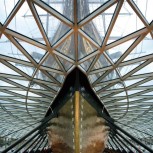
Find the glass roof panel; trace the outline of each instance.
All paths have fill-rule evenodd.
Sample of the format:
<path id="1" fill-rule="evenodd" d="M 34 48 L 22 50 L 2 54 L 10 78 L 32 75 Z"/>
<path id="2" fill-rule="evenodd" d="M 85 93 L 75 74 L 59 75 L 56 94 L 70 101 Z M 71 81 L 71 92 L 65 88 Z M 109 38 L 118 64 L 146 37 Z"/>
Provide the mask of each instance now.
<path id="1" fill-rule="evenodd" d="M 128 90 L 128 95 L 131 95 L 138 92 L 139 92 L 144 90 Z"/>
<path id="2" fill-rule="evenodd" d="M 23 72 L 30 76 L 32 76 L 33 73 L 35 69 L 36 68 L 32 67 L 26 65 L 20 64 L 13 62 L 8 62 Z"/>
<path id="3" fill-rule="evenodd" d="M 121 92 L 121 93 L 113 95 L 113 97 L 122 96 L 126 96 L 126 92 Z"/>
<path id="4" fill-rule="evenodd" d="M 90 75 L 89 74 L 89 79 L 91 83 L 92 83 L 98 79 L 103 73 L 104 75 L 104 72 L 100 72 L 102 73 L 98 73 Z"/>
<path id="5" fill-rule="evenodd" d="M 45 54 L 46 52 L 46 51 L 42 49 L 28 43 L 18 39 L 17 40 L 21 45 L 27 52 L 30 56 L 31 54 L 31 56 L 35 61 L 39 63 L 39 62 Z M 43 43 L 43 41 L 40 42 Z"/>
<path id="6" fill-rule="evenodd" d="M 86 17 L 90 14 L 94 12 L 95 10 L 103 5 L 106 5 L 104 4 L 110 0 L 101 0 L 103 1 L 99 0 L 87 0 L 83 1 L 81 0 L 76 1 L 78 2 L 78 9 L 82 11 L 78 11 L 78 21 L 79 21 Z"/>
<path id="7" fill-rule="evenodd" d="M 0 122 L 5 121 L 5 124 L 0 124 L 0 130 L 8 127 L 7 133 L 16 129 L 15 125 L 11 123 L 16 123 L 20 128 L 37 120 L 41 120 L 61 88 L 66 77 L 71 70 L 76 67 L 84 71 L 88 78 L 92 87 L 106 107 L 111 116 L 115 119 L 119 119 L 123 122 L 141 128 L 146 131 L 146 126 L 152 132 L 152 99 L 153 79 L 152 81 L 153 66 L 152 62 L 153 54 L 153 34 L 151 33 L 153 16 L 152 9 L 153 0 L 134 0 L 135 5 L 139 8 L 138 13 L 132 6 L 132 1 L 124 1 L 119 14 L 115 16 L 114 12 L 116 9 L 116 5 L 121 1 L 105 0 L 77 0 L 77 7 L 74 0 L 56 0 L 30 1 L 36 10 L 39 16 L 36 21 L 26 0 L 23 4 L 12 17 L 8 25 L 3 25 L 17 3 L 22 1 L 14 0 L 2 0 L 0 4 L 0 34 L 0 102 L 2 106 L 0 113 Z M 106 46 L 101 44 L 107 33 L 108 26 L 112 27 Z M 24 135 L 26 131 L 18 132 L 13 136 Z M 127 92 L 129 100 L 129 110 L 127 110 Z M 113 15 L 115 17 L 112 23 L 113 26 L 109 26 Z M 26 110 L 26 100 L 28 111 Z M 26 97 L 27 91 L 29 96 Z M 39 18 L 41 23 L 39 26 Z M 29 127 L 30 131 L 33 127 Z M 144 16 L 146 18 L 139 18 Z M 131 129 L 132 135 L 134 133 Z"/>
<path id="8" fill-rule="evenodd" d="M 100 86 L 98 86 L 94 88 L 96 90 L 94 91 L 98 91 L 107 85 L 103 85 L 103 84 Z M 102 96 L 106 96 L 108 94 L 104 94 L 103 92 L 99 94 L 100 98 Z"/>
<path id="9" fill-rule="evenodd" d="M 106 90 L 117 89 L 123 88 L 123 84 L 118 82 L 114 85 L 113 85 L 109 88 Z"/>
<path id="10" fill-rule="evenodd" d="M 55 73 L 49 72 L 49 74 L 51 74 L 55 79 L 61 83 L 63 83 L 63 82 L 65 78 L 63 75 L 60 75 Z"/>
<path id="11" fill-rule="evenodd" d="M 17 49 L 15 45 L 9 40 L 8 41 L 7 37 L 4 36 L 6 35 L 2 35 L 1 39 L 0 40 L 0 55 L 5 55 L 6 56 L 15 58 L 27 61 L 29 61 L 22 53 L 21 51 Z"/>
<path id="12" fill-rule="evenodd" d="M 8 90 L 18 94 L 25 95 L 26 95 L 26 91 L 13 90 Z"/>
<path id="13" fill-rule="evenodd" d="M 9 79 L 12 81 L 24 86 L 27 87 L 29 83 L 29 81 L 25 80 L 13 79 Z"/>
<path id="14" fill-rule="evenodd" d="M 94 25 L 92 21 L 88 23 L 81 28 L 89 38 L 90 38 L 100 46 L 102 42 L 102 40 L 97 30 L 97 29 L 92 28 L 94 27 Z"/>
<path id="15" fill-rule="evenodd" d="M 75 59 L 75 52 L 74 39 L 74 35 L 73 34 L 70 36 L 55 49 L 68 57 L 72 58 L 70 59 Z"/>
<path id="16" fill-rule="evenodd" d="M 52 45 L 58 41 L 61 37 L 67 33 L 70 29 L 68 26 L 63 23 L 58 19 L 52 15 L 51 15 L 44 10 L 39 7 L 36 4 L 35 6 L 41 21 L 44 29 L 48 37 L 48 38 Z"/>
<path id="17" fill-rule="evenodd" d="M 148 73 L 152 73 L 153 71 L 153 62 L 149 64 L 141 69 L 135 73 L 133 74 L 136 75 Z"/>
<path id="18" fill-rule="evenodd" d="M 101 54 L 99 58 L 96 62 L 93 68 L 94 70 L 97 69 L 103 68 L 109 66 L 110 66 L 110 64 L 103 54 Z"/>
<path id="19" fill-rule="evenodd" d="M 34 83 L 32 85 L 32 82 L 30 88 L 31 90 L 35 89 L 39 90 L 39 88 L 42 92 L 42 90 L 46 90 L 46 89 L 38 84 Z"/>
<path id="20" fill-rule="evenodd" d="M 152 20 L 152 11 L 153 1 L 151 0 L 145 0 L 143 1 L 143 5 L 142 6 L 142 1 L 141 0 L 138 0 L 134 1 L 137 6 L 142 13 L 148 21 L 150 23 Z"/>
<path id="21" fill-rule="evenodd" d="M 48 68 L 60 69 L 58 64 L 53 56 L 49 54 L 45 61 L 43 62 L 43 66 L 50 67 Z"/>
<path id="22" fill-rule="evenodd" d="M 1 69 L 0 67 L 0 73 L 3 73 L 12 75 L 16 75 L 20 76 L 20 74 L 19 74 L 15 71 L 5 65 L 1 63 L 0 64 Z"/>
<path id="23" fill-rule="evenodd" d="M 121 67 L 119 67 L 119 70 L 122 76 L 126 75 L 126 74 L 134 69 L 139 66 L 142 62 L 138 62 L 140 63 L 136 63 L 134 64 Z"/>
<path id="24" fill-rule="evenodd" d="M 153 41 L 151 37 L 150 39 L 150 34 L 148 34 L 132 51 L 124 60 L 125 61 L 133 59 L 144 56 L 149 55 L 151 55 L 153 52 Z"/>
<path id="25" fill-rule="evenodd" d="M 114 70 L 110 72 L 106 77 L 101 80 L 101 82 L 105 82 L 110 80 L 119 78 L 119 77 L 116 71 Z"/>
<path id="26" fill-rule="evenodd" d="M 0 95 L 3 96 L 12 96 L 12 95 L 4 92 L 0 92 Z"/>
<path id="27" fill-rule="evenodd" d="M 129 86 L 138 82 L 144 79 L 134 79 L 132 80 L 126 80 L 124 81 L 127 87 L 128 86 Z"/>
<path id="28" fill-rule="evenodd" d="M 34 18 L 26 1 L 25 1 L 15 16 L 10 23 L 8 27 L 9 28 L 28 37 L 29 37 L 37 41 L 41 41 L 42 40 L 42 36 L 38 27 Z"/>
<path id="29" fill-rule="evenodd" d="M 91 58 L 88 60 L 82 63 L 81 65 L 85 71 L 87 71 L 94 58 L 95 57 Z"/>
<path id="30" fill-rule="evenodd" d="M 65 17 L 72 21 L 73 21 L 73 7 L 74 1 L 72 0 L 55 0 L 57 1 L 53 0 L 43 0 L 44 2 L 54 9 L 60 13 Z"/>
<path id="31" fill-rule="evenodd" d="M 79 35 L 78 36 L 78 58 L 80 59 L 88 55 L 97 50 L 98 49 L 94 46 L 87 40 Z"/>
<path id="32" fill-rule="evenodd" d="M 119 39 L 136 31 L 144 27 L 144 25 L 137 15 L 135 13 L 133 10 L 125 0 L 123 6 L 121 9 L 118 17 L 115 23 L 113 30 L 110 35 L 110 37 L 114 37 L 114 41 Z M 109 40 L 107 44 L 111 43 L 110 42 Z"/>
<path id="33" fill-rule="evenodd" d="M 67 72 L 72 66 L 73 65 L 69 62 L 59 57 L 60 62 L 61 62 Z"/>
<path id="34" fill-rule="evenodd" d="M 153 91 L 149 92 L 142 95 L 153 95 Z M 152 101 L 152 103 L 153 103 L 153 102 Z"/>
<path id="35" fill-rule="evenodd" d="M 150 80 L 140 85 L 141 86 L 152 86 L 153 84 L 153 80 Z"/>
<path id="36" fill-rule="evenodd" d="M 82 28 L 83 31 L 85 31 L 85 33 L 89 35 L 92 39 L 100 45 L 101 45 L 106 33 L 108 28 L 113 15 L 113 13 L 116 7 L 116 4 L 114 5 L 105 11 L 101 14 L 96 17 L 91 21 L 84 26 Z"/>
<path id="37" fill-rule="evenodd" d="M 1 13 L 0 18 L 0 22 L 3 24 L 13 9 L 15 5 L 16 5 L 19 0 L 11 0 L 13 1 L 8 0 L 5 0 L 1 1 L 0 9 Z"/>
<path id="38" fill-rule="evenodd" d="M 0 87 L 4 87 L 2 86 L 7 87 L 15 87 L 15 86 L 4 81 L 0 80 Z"/>
<path id="39" fill-rule="evenodd" d="M 106 50 L 107 53 L 114 63 L 121 57 L 130 46 L 135 40 L 136 39 L 131 39 L 133 40 L 130 40 L 119 45 L 115 46 L 116 47 L 109 49 L 107 52 Z"/>
<path id="40" fill-rule="evenodd" d="M 38 70 L 35 75 L 34 78 L 39 79 L 46 81 L 52 82 L 52 80 L 46 75 L 42 72 L 43 71 Z"/>

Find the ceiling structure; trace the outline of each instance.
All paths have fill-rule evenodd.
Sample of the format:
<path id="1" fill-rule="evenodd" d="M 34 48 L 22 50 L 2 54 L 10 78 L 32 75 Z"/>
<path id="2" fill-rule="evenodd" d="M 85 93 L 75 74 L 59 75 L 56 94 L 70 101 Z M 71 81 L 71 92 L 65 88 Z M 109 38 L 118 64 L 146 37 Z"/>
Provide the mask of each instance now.
<path id="1" fill-rule="evenodd" d="M 148 137 L 146 133 L 153 134 L 153 67 L 153 12 L 151 7 L 153 4 L 152 0 L 136 0 L 48 0 L 4 0 L 0 2 L 0 37 L 1 35 L 0 44 L 0 135 L 5 136 L 11 132 L 23 129 L 10 135 L 12 137 L 20 137 L 25 133 L 36 126 L 42 120 L 51 104 L 61 88 L 67 75 L 77 66 L 88 78 L 93 89 L 108 111 L 111 117 L 115 119 L 117 123 L 125 129 L 130 131 L 134 135 L 139 138 Z M 143 134 L 137 130 L 145 132 Z"/>

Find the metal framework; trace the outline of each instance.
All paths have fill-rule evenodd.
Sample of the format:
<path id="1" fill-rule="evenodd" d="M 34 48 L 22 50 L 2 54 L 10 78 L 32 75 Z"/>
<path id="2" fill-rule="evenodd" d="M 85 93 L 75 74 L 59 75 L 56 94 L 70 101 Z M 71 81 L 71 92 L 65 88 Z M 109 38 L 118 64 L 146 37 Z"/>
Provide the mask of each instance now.
<path id="1" fill-rule="evenodd" d="M 28 126 L 28 130 L 32 130 L 36 125 L 32 124 L 41 121 L 63 85 L 66 76 L 77 66 L 88 78 L 93 89 L 104 105 L 112 118 L 123 123 L 122 128 L 128 131 L 142 140 L 149 139 L 148 134 L 153 135 L 153 80 L 153 39 L 153 12 L 151 7 L 153 4 L 151 0 L 142 3 L 140 0 L 86 0 L 82 1 L 78 0 L 58 0 L 57 2 L 53 0 L 15 0 L 10 2 L 4 0 L 0 2 L 0 61 L 0 136 L 4 136 L 13 131 L 17 131 L 23 127 Z M 15 138 L 20 137 L 26 133 L 27 128 L 8 136 Z M 140 131 L 135 132 L 132 128 L 128 128 L 127 125 L 147 133 L 142 135 Z M 113 140 L 122 139 L 116 136 Z"/>

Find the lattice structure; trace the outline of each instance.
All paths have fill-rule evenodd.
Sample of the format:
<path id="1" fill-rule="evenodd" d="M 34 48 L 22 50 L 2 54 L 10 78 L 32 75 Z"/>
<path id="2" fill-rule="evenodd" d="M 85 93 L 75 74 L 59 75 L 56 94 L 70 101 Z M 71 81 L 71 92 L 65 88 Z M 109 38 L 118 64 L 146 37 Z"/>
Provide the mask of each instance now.
<path id="1" fill-rule="evenodd" d="M 153 135 L 153 80 L 153 24 L 153 12 L 151 7 L 153 4 L 152 0 L 120 0 L 22 0 L 9 1 L 5 0 L 0 2 L 0 62 L 0 135 L 5 136 L 11 133 L 10 137 L 19 138 L 27 132 L 37 126 L 45 115 L 61 88 L 67 75 L 77 66 L 88 78 L 93 89 L 106 108 L 112 118 L 116 120 L 118 125 L 121 125 L 124 130 L 128 130 L 131 134 L 143 141 L 150 139 L 147 134 Z M 21 131 L 13 133 L 13 131 L 17 131 L 23 127 Z M 144 131 L 143 135 L 139 130 Z M 133 127 L 138 130 L 130 128 Z"/>

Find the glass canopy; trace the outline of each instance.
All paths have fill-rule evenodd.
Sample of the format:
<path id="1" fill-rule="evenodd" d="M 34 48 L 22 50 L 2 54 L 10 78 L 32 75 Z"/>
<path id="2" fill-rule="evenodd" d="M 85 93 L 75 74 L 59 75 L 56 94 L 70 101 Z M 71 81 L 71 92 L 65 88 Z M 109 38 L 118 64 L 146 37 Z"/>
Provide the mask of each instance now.
<path id="1" fill-rule="evenodd" d="M 93 89 L 108 111 L 111 117 L 115 119 L 117 124 L 137 137 L 141 139 L 148 138 L 148 134 L 153 135 L 153 41 L 153 12 L 152 8 L 153 4 L 152 0 L 118 0 L 10 0 L 4 0 L 0 2 L 0 69 L 0 136 L 5 136 L 11 132 L 23 129 L 8 136 L 17 139 L 36 126 L 41 121 L 60 90 L 67 75 L 76 67 L 77 67 L 86 74 Z M 144 132 L 144 134 L 131 128 L 131 127 Z"/>

